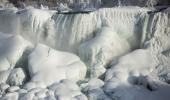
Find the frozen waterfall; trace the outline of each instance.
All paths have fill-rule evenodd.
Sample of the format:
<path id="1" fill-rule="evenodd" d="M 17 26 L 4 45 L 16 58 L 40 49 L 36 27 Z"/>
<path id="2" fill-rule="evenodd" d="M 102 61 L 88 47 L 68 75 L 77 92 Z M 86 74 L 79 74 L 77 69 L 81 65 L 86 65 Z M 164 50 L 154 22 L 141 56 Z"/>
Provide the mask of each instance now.
<path id="1" fill-rule="evenodd" d="M 21 100 L 31 100 L 39 98 L 43 98 L 43 100 L 52 100 L 56 98 L 59 100 L 88 100 L 136 100 L 136 95 L 140 97 L 147 97 L 151 100 L 162 100 L 158 98 L 163 96 L 164 91 L 166 95 L 165 97 L 169 97 L 166 93 L 170 91 L 170 87 L 168 83 L 170 80 L 170 23 L 170 13 L 169 9 L 158 10 L 152 8 L 130 7 L 101 8 L 95 11 L 83 13 L 81 12 L 71 13 L 60 13 L 54 10 L 41 9 L 37 9 L 30 7 L 21 10 L 13 9 L 0 9 L 0 36 L 0 94 L 3 99 L 12 97 Z M 122 0 L 118 0 L 121 5 Z M 10 93 L 5 94 L 5 90 Z M 158 97 L 154 96 L 158 93 Z M 21 94 L 25 94 L 22 97 Z"/>

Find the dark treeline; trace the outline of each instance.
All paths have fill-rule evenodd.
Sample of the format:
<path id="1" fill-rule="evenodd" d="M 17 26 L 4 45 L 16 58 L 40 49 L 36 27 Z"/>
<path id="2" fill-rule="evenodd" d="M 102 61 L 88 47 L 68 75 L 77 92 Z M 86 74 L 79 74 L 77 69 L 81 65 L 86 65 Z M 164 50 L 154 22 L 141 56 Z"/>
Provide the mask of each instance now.
<path id="1" fill-rule="evenodd" d="M 120 4 L 118 3 L 122 3 L 122 5 L 129 5 L 134 6 L 132 5 L 137 6 L 143 6 L 141 7 L 146 6 L 165 6 L 170 5 L 170 0 L 100 0 L 101 2 L 101 6 L 108 7 L 116 6 Z M 17 7 L 23 6 L 22 5 L 23 3 L 27 5 L 38 5 L 36 6 L 43 4 L 41 5 L 46 5 L 51 7 L 55 6 L 59 3 L 69 3 L 74 1 L 74 3 L 77 3 L 79 1 L 90 2 L 88 1 L 92 2 L 90 1 L 94 2 L 96 0 L 7 0 L 12 3 Z"/>

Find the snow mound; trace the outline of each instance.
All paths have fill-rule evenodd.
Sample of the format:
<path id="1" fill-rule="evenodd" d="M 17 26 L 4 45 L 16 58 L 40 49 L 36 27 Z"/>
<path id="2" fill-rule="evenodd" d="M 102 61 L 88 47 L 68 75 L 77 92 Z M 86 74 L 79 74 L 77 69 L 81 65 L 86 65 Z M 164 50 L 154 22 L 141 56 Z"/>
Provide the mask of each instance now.
<path id="1" fill-rule="evenodd" d="M 65 52 L 58 51 L 44 45 L 40 44 L 38 44 L 35 48 L 33 52 L 29 55 L 29 62 L 28 60 L 29 66 L 29 71 L 32 78 L 32 81 L 41 81 L 43 82 L 48 86 L 54 83 L 54 82 L 58 82 L 63 79 L 69 79 L 75 81 L 76 81 L 80 80 L 84 78 L 86 74 L 86 67 L 84 63 L 79 59 L 79 57 L 73 54 Z"/>

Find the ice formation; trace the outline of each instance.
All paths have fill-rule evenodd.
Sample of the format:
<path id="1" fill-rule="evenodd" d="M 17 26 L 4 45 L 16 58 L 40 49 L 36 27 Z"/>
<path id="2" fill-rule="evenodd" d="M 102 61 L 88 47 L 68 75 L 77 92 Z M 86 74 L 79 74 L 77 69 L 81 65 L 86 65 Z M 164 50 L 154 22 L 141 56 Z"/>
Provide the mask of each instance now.
<path id="1" fill-rule="evenodd" d="M 5 100 L 35 100 L 39 99 L 46 100 L 138 100 L 146 99 L 151 100 L 168 100 L 170 89 L 170 72 L 169 68 L 170 64 L 170 26 L 169 9 L 155 9 L 151 8 L 129 7 L 102 8 L 93 12 L 83 13 L 60 13 L 54 10 L 42 9 L 36 9 L 32 7 L 28 7 L 24 9 L 4 9 L 0 10 L 0 37 L 0 99 Z"/>
<path id="2" fill-rule="evenodd" d="M 93 39 L 86 42 L 82 44 L 81 44 L 79 52 L 80 57 L 84 60 L 89 67 L 91 77 L 98 77 L 102 75 L 105 72 L 106 68 L 105 70 L 106 65 L 110 62 L 111 59 L 118 57 L 130 51 L 130 47 L 127 41 L 122 38 L 110 28 L 108 27 L 104 27 L 98 32 L 97 32 L 95 37 Z"/>

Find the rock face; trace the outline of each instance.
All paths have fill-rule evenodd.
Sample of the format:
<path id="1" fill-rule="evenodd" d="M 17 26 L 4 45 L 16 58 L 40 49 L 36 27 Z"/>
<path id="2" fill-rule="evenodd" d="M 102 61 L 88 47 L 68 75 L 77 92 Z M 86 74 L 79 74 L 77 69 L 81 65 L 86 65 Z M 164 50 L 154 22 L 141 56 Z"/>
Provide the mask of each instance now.
<path id="1" fill-rule="evenodd" d="M 40 44 L 38 44 L 35 48 L 33 52 L 30 54 L 29 59 L 29 68 L 30 74 L 32 78 L 32 81 L 43 81 L 47 86 L 50 85 L 55 82 L 58 82 L 63 79 L 69 79 L 74 81 L 78 81 L 79 80 L 84 79 L 84 78 L 86 74 L 86 68 L 85 64 L 81 61 L 80 60 L 76 55 L 70 53 L 58 51 L 44 45 Z"/>

